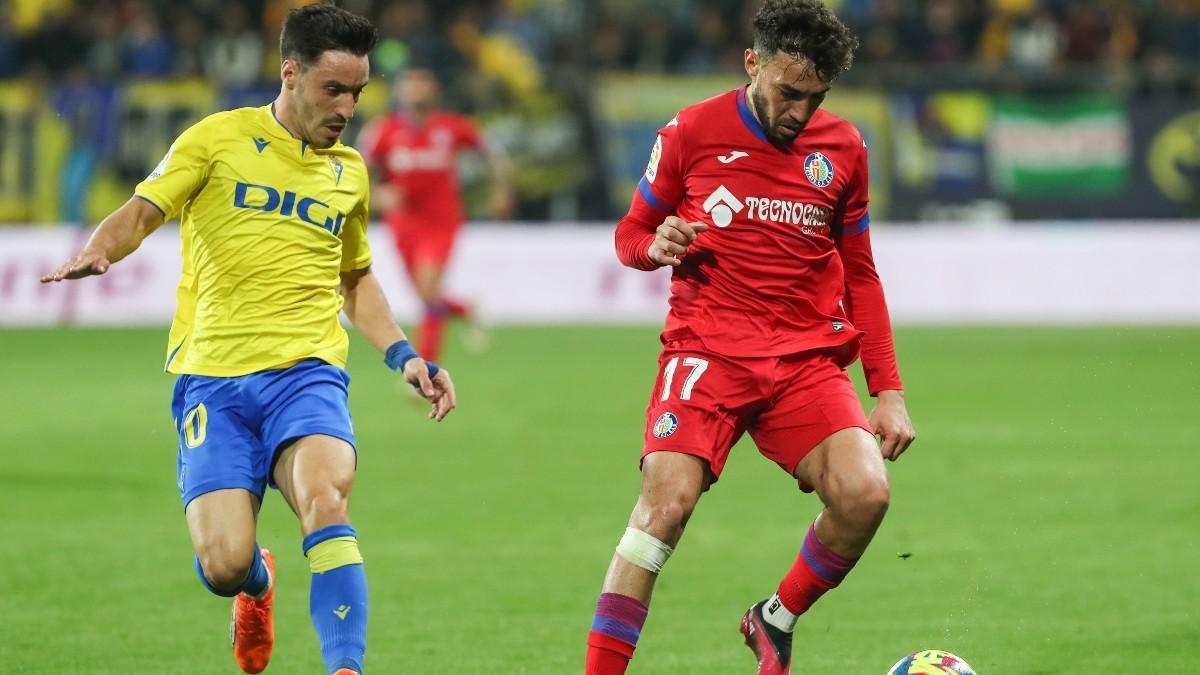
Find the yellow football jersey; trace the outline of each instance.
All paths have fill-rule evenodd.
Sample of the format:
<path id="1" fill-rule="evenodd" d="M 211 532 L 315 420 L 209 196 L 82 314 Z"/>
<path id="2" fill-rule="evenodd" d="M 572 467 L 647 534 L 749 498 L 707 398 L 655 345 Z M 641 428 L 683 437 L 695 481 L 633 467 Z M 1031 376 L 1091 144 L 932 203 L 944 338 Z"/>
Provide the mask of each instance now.
<path id="1" fill-rule="evenodd" d="M 156 205 L 167 219 L 180 214 L 183 264 L 165 368 L 170 372 L 214 376 L 237 376 L 268 369 L 286 367 L 306 358 L 318 358 L 344 368 L 349 340 L 338 320 L 343 301 L 339 292 L 340 272 L 365 268 L 372 262 L 366 235 L 369 180 L 359 152 L 341 143 L 321 151 L 292 136 L 275 116 L 270 105 L 215 113 L 182 132 L 157 168 L 135 189 L 135 195 Z"/>

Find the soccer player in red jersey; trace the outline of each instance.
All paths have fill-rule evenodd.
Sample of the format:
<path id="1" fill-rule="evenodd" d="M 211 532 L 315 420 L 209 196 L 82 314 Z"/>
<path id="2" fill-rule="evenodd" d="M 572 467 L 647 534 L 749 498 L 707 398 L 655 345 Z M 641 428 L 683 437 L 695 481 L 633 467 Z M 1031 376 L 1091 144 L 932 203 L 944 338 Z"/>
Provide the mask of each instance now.
<path id="1" fill-rule="evenodd" d="M 439 359 L 446 317 L 470 320 L 477 341 L 481 336 L 469 305 L 446 296 L 442 290 L 443 275 L 464 217 L 458 181 L 458 156 L 461 151 L 479 152 L 487 164 L 492 182 L 491 216 L 498 219 L 510 218 L 514 203 L 508 159 L 500 149 L 486 147 L 481 132 L 470 118 L 438 108 L 439 84 L 432 70 L 419 67 L 406 69 L 397 79 L 393 93 L 402 106 L 393 115 L 375 120 L 364 130 L 358 146 L 372 172 L 372 195 L 391 231 L 414 288 L 425 308 L 417 333 L 416 348 L 430 360 Z"/>
<path id="2" fill-rule="evenodd" d="M 819 0 L 768 0 L 754 19 L 754 44 L 743 57 L 750 84 L 688 107 L 661 129 L 627 215 L 617 224 L 616 249 L 622 263 L 641 270 L 674 267 L 658 375 L 647 411 L 640 495 L 605 578 L 588 642 L 587 675 L 623 674 L 634 652 L 657 576 L 678 542 L 700 495 L 718 480 L 731 448 L 748 431 L 762 454 L 820 497 L 825 506 L 807 531 L 798 556 L 771 597 L 753 604 L 742 619 L 741 630 L 757 658 L 759 674 L 789 673 L 794 622 L 825 592 L 838 585 L 863 553 L 888 509 L 889 485 L 883 459 L 895 460 L 916 437 L 905 406 L 882 286 L 874 267 L 869 236 L 867 150 L 861 134 L 849 123 L 819 108 L 834 79 L 849 67 L 857 40 Z M 879 401 L 868 419 L 844 369 L 861 354 L 869 390 Z"/>

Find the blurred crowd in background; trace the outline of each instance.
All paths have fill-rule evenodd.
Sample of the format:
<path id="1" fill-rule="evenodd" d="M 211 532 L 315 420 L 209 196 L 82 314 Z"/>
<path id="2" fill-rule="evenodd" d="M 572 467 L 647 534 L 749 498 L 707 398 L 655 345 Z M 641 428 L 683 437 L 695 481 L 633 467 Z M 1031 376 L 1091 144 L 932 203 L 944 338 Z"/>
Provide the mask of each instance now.
<path id="1" fill-rule="evenodd" d="M 743 47 L 750 42 L 750 21 L 761 0 L 465 0 L 451 3 L 426 0 L 347 0 L 340 4 L 375 20 L 385 41 L 376 56 L 376 68 L 384 74 L 414 60 L 435 65 L 450 82 L 480 71 L 501 81 L 507 94 L 522 95 L 539 85 L 547 72 L 563 64 L 594 70 L 690 73 L 731 72 L 741 69 Z M 860 70 L 878 66 L 948 66 L 978 77 L 991 69 L 1039 79 L 1078 66 L 1101 65 L 1118 70 L 1137 65 L 1153 80 L 1194 86 L 1200 53 L 1200 0 L 830 0 L 829 5 L 854 29 L 862 44 L 857 59 Z M 0 78 L 42 73 L 52 76 L 85 75 L 105 80 L 203 76 L 221 84 L 240 85 L 276 77 L 278 31 L 282 17 L 296 0 L 12 0 L 0 4 Z"/>
<path id="2" fill-rule="evenodd" d="M 1187 117 L 1200 86 L 1200 0 L 827 0 L 861 40 L 854 69 L 844 76 L 828 105 L 860 126 L 875 148 L 871 160 L 880 212 L 900 219 L 1188 216 L 1200 212 L 1200 120 Z M 371 61 L 380 81 L 411 65 L 431 68 L 443 82 L 445 106 L 472 114 L 516 159 L 521 220 L 604 220 L 620 214 L 658 127 L 680 107 L 743 82 L 742 56 L 760 0 L 344 0 L 338 4 L 374 19 L 382 39 Z M 48 114 L 62 126 L 62 158 L 48 168 L 30 168 L 30 151 L 0 148 L 0 221 L 86 221 L 109 205 L 153 165 L 173 136 L 209 109 L 266 103 L 278 85 L 278 33 L 284 14 L 300 0 L 0 0 L 0 88 L 11 85 L 0 105 L 0 131 L 55 136 Z M 1011 168 L 1031 156 L 997 153 L 997 141 L 1018 139 L 1035 156 L 1044 139 L 1068 140 L 1056 148 L 1087 166 L 1046 182 Z M 1124 162 L 1120 177 L 1105 172 L 1104 190 L 1083 190 L 1070 208 L 1060 208 L 1058 186 Z M 386 113 L 391 106 L 385 83 L 363 97 L 362 118 Z M 40 184 L 56 194 L 54 210 L 27 204 Z M 1129 200 L 1154 189 L 1157 202 L 1139 210 Z M 1168 146 L 1154 155 L 1152 145 L 1169 129 Z M 1097 124 L 1111 108 L 1119 122 Z M 1049 156 L 1036 170 L 1057 169 Z"/>

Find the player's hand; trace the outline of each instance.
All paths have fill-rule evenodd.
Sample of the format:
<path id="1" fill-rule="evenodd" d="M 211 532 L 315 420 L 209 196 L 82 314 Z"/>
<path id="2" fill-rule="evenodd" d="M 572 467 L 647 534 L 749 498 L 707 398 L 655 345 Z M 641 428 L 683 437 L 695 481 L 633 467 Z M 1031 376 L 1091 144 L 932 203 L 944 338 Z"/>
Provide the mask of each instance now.
<path id="1" fill-rule="evenodd" d="M 415 387 L 422 397 L 431 403 L 432 407 L 429 417 L 440 422 L 450 411 L 456 407 L 456 397 L 453 383 L 447 370 L 441 367 L 436 376 L 431 379 L 428 374 L 428 367 L 426 362 L 418 357 L 409 359 L 405 365 L 403 373 L 405 380 Z"/>
<path id="2" fill-rule="evenodd" d="M 41 283 L 58 282 L 67 279 L 77 279 L 89 276 L 104 274 L 112 265 L 102 252 L 84 250 L 84 251 L 68 260 L 61 265 L 52 273 L 44 275 L 40 278 Z"/>
<path id="3" fill-rule="evenodd" d="M 882 457 L 894 462 L 911 444 L 915 439 L 915 431 L 906 409 L 902 391 L 896 390 L 879 391 L 877 404 L 871 414 L 868 421 L 875 434 L 880 440 Z"/>
<path id="4" fill-rule="evenodd" d="M 660 266 L 678 266 L 682 263 L 680 258 L 696 239 L 699 233 L 708 229 L 708 225 L 700 222 L 688 222 L 674 216 L 668 216 L 655 232 L 655 238 L 648 250 L 648 254 L 651 260 Z"/>

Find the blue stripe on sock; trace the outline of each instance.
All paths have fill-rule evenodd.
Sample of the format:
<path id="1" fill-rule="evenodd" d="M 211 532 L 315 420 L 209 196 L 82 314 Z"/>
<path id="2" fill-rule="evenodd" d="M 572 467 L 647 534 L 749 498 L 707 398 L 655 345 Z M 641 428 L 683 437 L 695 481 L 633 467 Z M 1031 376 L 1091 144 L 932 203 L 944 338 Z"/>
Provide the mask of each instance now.
<path id="1" fill-rule="evenodd" d="M 339 524 L 325 527 L 315 531 L 304 538 L 302 544 L 302 551 L 306 556 L 310 549 L 320 543 L 334 538 L 350 536 L 356 538 L 356 531 L 350 524 Z"/>
<path id="2" fill-rule="evenodd" d="M 806 546 L 802 546 L 801 553 L 805 561 L 814 572 L 827 581 L 835 582 L 841 579 L 836 572 L 829 569 L 816 560 L 815 556 L 811 555 Z"/>
<path id="3" fill-rule="evenodd" d="M 619 640 L 635 645 L 640 637 L 640 630 L 634 626 L 624 622 L 608 617 L 596 616 L 593 621 L 591 630 L 606 634 Z"/>

